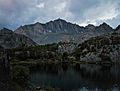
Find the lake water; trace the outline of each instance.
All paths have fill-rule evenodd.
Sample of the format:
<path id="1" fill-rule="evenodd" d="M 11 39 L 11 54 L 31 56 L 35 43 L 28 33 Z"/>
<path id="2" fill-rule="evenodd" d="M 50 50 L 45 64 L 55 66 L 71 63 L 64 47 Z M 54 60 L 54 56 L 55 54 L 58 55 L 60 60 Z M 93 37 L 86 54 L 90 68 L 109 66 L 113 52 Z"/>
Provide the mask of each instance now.
<path id="1" fill-rule="evenodd" d="M 53 65 L 41 66 L 36 68 L 31 71 L 31 83 L 36 86 L 49 86 L 62 89 L 60 90 L 63 91 L 120 91 L 120 65 L 108 66 L 93 65 L 91 64 L 88 65 L 84 64 L 78 65 L 78 64 L 74 66 L 60 65 Z"/>

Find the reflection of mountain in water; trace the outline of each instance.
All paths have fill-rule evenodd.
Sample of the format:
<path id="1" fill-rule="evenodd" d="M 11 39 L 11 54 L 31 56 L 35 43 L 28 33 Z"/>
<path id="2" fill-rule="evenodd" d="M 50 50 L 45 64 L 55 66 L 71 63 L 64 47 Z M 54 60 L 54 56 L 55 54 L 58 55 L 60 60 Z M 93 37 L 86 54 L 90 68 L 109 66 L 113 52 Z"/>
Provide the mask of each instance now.
<path id="1" fill-rule="evenodd" d="M 113 88 L 118 87 L 120 86 L 120 77 L 119 79 L 120 73 L 120 67 L 117 65 L 118 66 L 108 67 L 97 65 L 85 65 L 83 64 L 79 66 L 80 68 L 78 69 L 78 64 L 77 67 L 69 66 L 69 67 L 66 65 L 60 65 L 58 66 L 54 65 L 41 67 L 39 71 L 38 68 L 31 73 L 31 82 L 36 85 L 38 86 L 45 85 L 54 87 L 58 87 L 59 88 L 63 90 L 61 91 L 75 91 L 79 89 L 84 89 L 84 88 L 88 89 L 88 91 L 91 89 L 97 89 L 104 90 Z M 47 70 L 44 70 L 45 69 Z"/>
<path id="2" fill-rule="evenodd" d="M 87 81 L 87 84 L 92 85 L 94 85 L 91 87 L 96 87 L 104 89 L 106 88 L 107 89 L 111 88 L 112 86 L 116 84 L 119 85 L 120 85 L 120 80 L 119 75 L 120 77 L 120 73 L 119 70 L 118 72 L 119 68 L 116 69 L 116 65 L 115 67 L 113 66 L 114 67 L 110 67 L 95 65 L 81 65 L 81 68 L 79 72 L 83 79 Z M 116 73 L 117 70 L 117 75 Z"/>

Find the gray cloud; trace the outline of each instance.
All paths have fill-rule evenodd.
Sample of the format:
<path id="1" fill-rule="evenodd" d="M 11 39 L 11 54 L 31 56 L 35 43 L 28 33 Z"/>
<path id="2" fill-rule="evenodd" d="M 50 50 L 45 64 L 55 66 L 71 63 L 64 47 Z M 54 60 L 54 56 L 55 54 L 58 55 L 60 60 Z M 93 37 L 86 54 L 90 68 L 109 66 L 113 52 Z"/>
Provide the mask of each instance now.
<path id="1" fill-rule="evenodd" d="M 120 18 L 120 11 L 119 7 L 120 1 L 118 0 L 0 0 L 0 27 L 6 27 L 12 29 L 14 29 L 21 25 L 33 23 L 38 21 L 43 23 L 49 21 L 49 20 L 53 20 L 60 17 L 69 21 L 76 23 L 80 25 L 86 25 L 89 23 L 91 23 L 97 25 L 103 22 L 106 22 L 114 27 L 115 27 L 119 24 L 120 24 L 119 20 Z"/>
<path id="2" fill-rule="evenodd" d="M 116 18 L 118 18 L 116 17 L 120 14 L 119 11 L 119 7 L 118 9 L 119 5 L 119 1 L 117 0 L 112 1 L 114 0 L 88 0 L 90 1 L 86 0 L 74 0 L 76 1 L 75 5 L 73 2 L 74 5 L 73 6 L 71 2 L 71 5 L 69 5 L 73 7 L 70 7 L 71 12 L 75 12 L 73 13 L 74 15 L 74 19 L 76 19 L 77 23 L 81 25 L 88 25 L 86 24 L 91 23 L 97 25 L 102 22 L 112 21 Z M 78 15 L 77 17 L 75 16 Z"/>

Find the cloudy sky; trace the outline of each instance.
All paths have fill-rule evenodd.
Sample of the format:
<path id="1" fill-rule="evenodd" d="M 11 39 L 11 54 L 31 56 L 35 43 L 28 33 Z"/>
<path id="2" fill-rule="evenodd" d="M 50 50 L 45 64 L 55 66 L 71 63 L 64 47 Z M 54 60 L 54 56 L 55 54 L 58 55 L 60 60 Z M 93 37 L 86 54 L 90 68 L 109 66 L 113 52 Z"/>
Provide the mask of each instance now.
<path id="1" fill-rule="evenodd" d="M 71 22 L 76 23 L 82 26 L 86 26 L 87 24 L 91 24 L 98 25 L 103 22 L 105 22 L 112 26 L 113 27 L 115 27 L 120 24 L 120 0 L 0 0 L 0 28 L 5 27 L 9 28 L 14 30 L 15 29 L 21 25 L 29 24 L 33 23 L 38 22 L 44 23 L 50 21 L 50 20 L 54 20 L 58 18 L 61 18 Z"/>

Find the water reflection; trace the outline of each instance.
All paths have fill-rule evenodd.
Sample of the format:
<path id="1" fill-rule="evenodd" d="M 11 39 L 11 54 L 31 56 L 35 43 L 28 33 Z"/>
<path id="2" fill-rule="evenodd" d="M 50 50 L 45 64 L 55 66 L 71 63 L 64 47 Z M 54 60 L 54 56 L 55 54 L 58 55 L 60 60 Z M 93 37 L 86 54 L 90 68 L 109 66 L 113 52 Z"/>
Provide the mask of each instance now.
<path id="1" fill-rule="evenodd" d="M 50 86 L 54 87 L 59 88 L 63 91 L 97 91 L 106 90 L 111 91 L 111 90 L 115 91 L 120 90 L 120 67 L 119 65 L 109 66 L 104 66 L 88 64 L 80 64 L 82 65 L 76 64 L 73 66 L 69 65 L 68 67 L 68 64 L 61 64 L 57 65 L 55 64 L 52 64 L 48 65 L 40 66 L 34 69 L 32 69 L 31 74 L 31 83 L 37 86 L 41 86 L 45 85 L 46 86 Z"/>

